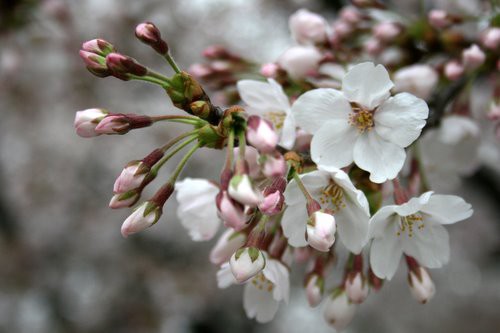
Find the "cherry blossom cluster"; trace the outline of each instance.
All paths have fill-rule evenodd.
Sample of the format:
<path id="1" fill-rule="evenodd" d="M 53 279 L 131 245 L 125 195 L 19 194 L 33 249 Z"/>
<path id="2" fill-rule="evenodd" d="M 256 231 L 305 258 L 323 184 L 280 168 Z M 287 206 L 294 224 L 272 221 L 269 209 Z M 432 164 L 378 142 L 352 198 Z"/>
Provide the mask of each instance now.
<path id="1" fill-rule="evenodd" d="M 472 85 L 481 78 L 491 87 L 491 107 L 483 117 L 498 133 L 498 80 L 494 73 L 499 67 L 500 30 L 492 18 L 488 22 L 437 10 L 418 20 L 404 19 L 377 1 L 365 0 L 343 8 L 333 22 L 303 8 L 290 16 L 289 25 L 295 43 L 274 62 L 257 64 L 220 46 L 211 46 L 202 53 L 208 62 L 193 65 L 188 72 L 179 69 L 156 25 L 148 22 L 137 25 L 136 36 L 165 59 L 174 72 L 171 76 L 156 72 L 129 56 L 122 54 L 108 41 L 97 39 L 83 43 L 80 55 L 90 72 L 96 76 L 149 82 L 163 89 L 182 114 L 157 116 L 115 113 L 102 109 L 90 109 L 77 112 L 75 120 L 76 133 L 83 137 L 123 134 L 161 122 L 171 122 L 188 126 L 188 130 L 140 159 L 129 162 L 116 180 L 109 206 L 114 209 L 133 207 L 133 211 L 120 228 L 124 238 L 150 227 L 160 220 L 165 202 L 175 193 L 178 204 L 177 216 L 194 241 L 211 240 L 224 228 L 210 254 L 209 260 L 219 268 L 217 275 L 218 286 L 244 285 L 243 307 L 248 317 L 262 323 L 272 320 L 281 304 L 289 301 L 291 269 L 305 265 L 304 287 L 306 299 L 312 308 L 323 302 L 324 319 L 335 329 L 342 330 L 351 322 L 359 305 L 395 275 L 402 260 L 406 264 L 410 293 L 421 303 L 429 302 L 436 291 L 428 269 L 440 268 L 449 261 L 450 253 L 447 225 L 468 219 L 472 214 L 471 205 L 458 196 L 433 192 L 442 189 L 438 180 L 460 177 L 474 171 L 478 163 L 482 129 L 468 108 Z M 225 150 L 225 161 L 218 180 L 180 177 L 181 172 L 192 155 L 200 148 Z M 157 179 L 158 172 L 171 158 L 187 149 L 170 176 L 150 199 L 140 201 L 144 188 Z M 465 23 L 478 25 L 477 35 L 465 35 L 456 28 Z M 201 84 L 216 91 L 218 103 L 213 103 Z M 238 80 L 246 74 L 260 78 Z"/>

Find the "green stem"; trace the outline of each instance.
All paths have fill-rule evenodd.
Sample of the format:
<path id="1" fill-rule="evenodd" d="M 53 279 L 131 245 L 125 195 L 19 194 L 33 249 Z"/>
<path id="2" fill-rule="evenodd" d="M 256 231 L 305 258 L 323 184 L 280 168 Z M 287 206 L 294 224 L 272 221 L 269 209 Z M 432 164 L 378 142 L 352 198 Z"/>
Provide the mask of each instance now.
<path id="1" fill-rule="evenodd" d="M 165 115 L 161 116 L 154 116 L 150 117 L 154 122 L 158 121 L 178 119 L 199 120 L 199 118 L 194 116 L 184 115 Z"/>
<path id="2" fill-rule="evenodd" d="M 229 132 L 227 144 L 227 152 L 225 165 L 225 169 L 231 169 L 233 163 L 234 147 L 234 143 L 235 135 L 233 130 L 231 129 Z"/>
<path id="3" fill-rule="evenodd" d="M 240 161 L 244 161 L 245 159 L 246 140 L 245 134 L 244 131 L 240 131 L 239 136 L 239 147 L 238 151 L 239 155 L 238 156 Z"/>
<path id="4" fill-rule="evenodd" d="M 198 142 L 198 144 L 194 146 L 184 155 L 182 159 L 171 176 L 169 180 L 170 183 L 174 184 L 181 171 L 182 171 L 190 157 L 194 154 L 194 152 L 202 146 Z"/>
<path id="5" fill-rule="evenodd" d="M 171 152 L 167 155 L 166 155 L 155 164 L 151 170 L 152 175 L 156 175 L 161 167 L 171 158 L 177 153 L 192 142 L 198 138 L 197 136 L 193 136 L 193 137 L 185 141 L 178 146 Z"/>
<path id="6" fill-rule="evenodd" d="M 420 179 L 421 185 L 420 187 L 422 192 L 426 192 L 430 189 L 428 181 L 426 174 L 424 165 L 419 144 L 418 140 L 413 147 L 415 158 L 417 161 L 420 175 Z"/>
<path id="7" fill-rule="evenodd" d="M 152 117 L 154 121 L 166 121 L 180 123 L 192 125 L 198 126 L 197 125 L 205 124 L 207 122 L 203 120 L 196 117 L 191 118 L 179 118 L 163 119 L 159 119 L 155 117 Z"/>
<path id="8" fill-rule="evenodd" d="M 170 79 L 167 77 L 148 68 L 148 72 L 147 75 L 151 77 L 162 81 L 168 84 L 169 85 L 173 84 L 172 83 L 171 79 Z"/>
<path id="9" fill-rule="evenodd" d="M 165 56 L 166 61 L 167 61 L 172 68 L 176 73 L 180 73 L 181 71 L 177 64 L 176 63 L 173 58 L 170 54 L 171 53 L 167 53 Z"/>
<path id="10" fill-rule="evenodd" d="M 136 80 L 143 81 L 155 84 L 160 86 L 165 89 L 170 87 L 170 84 L 166 82 L 153 77 L 147 76 L 142 76 L 130 75 L 130 78 Z"/>
<path id="11" fill-rule="evenodd" d="M 299 176 L 297 172 L 294 172 L 294 173 L 293 177 L 306 199 L 309 202 L 314 200 L 310 194 L 305 187 Z"/>
<path id="12" fill-rule="evenodd" d="M 187 132 L 182 134 L 168 142 L 163 146 L 161 148 L 162 151 L 165 152 L 177 143 L 187 137 L 192 136 L 199 133 L 197 132 L 200 130 L 192 130 L 194 131 Z"/>

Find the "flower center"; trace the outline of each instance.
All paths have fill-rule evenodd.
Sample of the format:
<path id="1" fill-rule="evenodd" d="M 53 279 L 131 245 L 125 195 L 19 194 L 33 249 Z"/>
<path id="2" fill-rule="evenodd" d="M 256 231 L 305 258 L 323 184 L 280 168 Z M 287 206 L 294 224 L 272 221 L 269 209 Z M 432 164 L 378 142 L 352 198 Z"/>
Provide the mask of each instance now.
<path id="1" fill-rule="evenodd" d="M 400 217 L 399 229 L 400 230 L 396 232 L 397 236 L 401 236 L 402 233 L 407 233 L 410 238 L 413 236 L 415 227 L 418 229 L 416 230 L 422 230 L 425 226 L 422 216 L 421 216 L 417 214 L 411 214 L 413 215 L 404 216 Z"/>
<path id="2" fill-rule="evenodd" d="M 338 212 L 342 208 L 346 206 L 344 202 L 344 194 L 341 188 L 337 184 L 330 180 L 329 185 L 325 187 L 321 193 L 319 200 L 322 205 L 330 204 L 332 205 L 333 213 Z"/>
<path id="3" fill-rule="evenodd" d="M 261 290 L 265 290 L 269 292 L 270 292 L 274 289 L 274 285 L 272 282 L 265 278 L 264 274 L 261 272 L 253 278 L 251 282 L 257 289 Z"/>
<path id="4" fill-rule="evenodd" d="M 360 133 L 371 130 L 374 126 L 374 122 L 373 117 L 374 112 L 366 109 L 352 102 L 351 106 L 353 112 L 349 116 L 349 124 L 357 128 Z"/>
<path id="5" fill-rule="evenodd" d="M 278 130 L 282 129 L 286 115 L 284 112 L 270 112 L 266 113 L 266 119 L 270 121 L 274 126 L 275 129 Z"/>

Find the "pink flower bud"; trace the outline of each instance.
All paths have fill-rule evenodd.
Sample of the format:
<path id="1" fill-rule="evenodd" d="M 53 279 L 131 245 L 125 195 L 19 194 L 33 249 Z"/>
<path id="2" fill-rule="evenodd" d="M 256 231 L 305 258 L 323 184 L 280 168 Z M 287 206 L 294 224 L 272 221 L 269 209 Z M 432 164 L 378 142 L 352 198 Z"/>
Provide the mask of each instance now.
<path id="1" fill-rule="evenodd" d="M 435 9 L 434 9 L 429 12 L 428 17 L 429 23 L 434 27 L 439 29 L 443 29 L 449 27 L 452 23 L 447 12 L 443 10 Z"/>
<path id="2" fill-rule="evenodd" d="M 485 54 L 475 43 L 468 48 L 463 51 L 462 56 L 462 61 L 465 68 L 470 69 L 475 69 L 482 65 L 486 58 Z"/>
<path id="3" fill-rule="evenodd" d="M 263 201 L 259 204 L 259 210 L 264 214 L 270 216 L 275 215 L 281 212 L 283 208 L 284 202 L 284 195 L 278 190 L 275 191 L 265 196 Z"/>
<path id="4" fill-rule="evenodd" d="M 434 296 L 435 292 L 435 286 L 431 278 L 426 269 L 422 267 L 417 267 L 414 272 L 413 268 L 409 271 L 408 278 L 411 293 L 416 300 L 423 304 L 429 301 Z"/>
<path id="5" fill-rule="evenodd" d="M 401 33 L 401 29 L 398 25 L 393 22 L 382 22 L 376 25 L 375 25 L 373 29 L 373 33 L 374 37 L 386 42 L 389 42 L 393 40 Z"/>
<path id="6" fill-rule="evenodd" d="M 204 49 L 202 53 L 203 57 L 213 60 L 217 60 L 215 59 L 221 60 L 221 59 L 225 60 L 229 60 L 233 59 L 234 61 L 234 55 L 231 54 L 224 46 L 218 45 L 211 45 Z"/>
<path id="7" fill-rule="evenodd" d="M 115 181 L 113 191 L 116 193 L 122 193 L 127 192 L 131 190 L 139 188 L 143 182 L 147 174 L 141 167 L 142 163 L 138 161 L 135 161 L 124 168 L 119 176 Z"/>
<path id="8" fill-rule="evenodd" d="M 288 73 L 293 80 L 301 79 L 312 72 L 316 71 L 318 69 L 319 63 L 322 58 L 321 54 L 316 48 L 308 46 L 294 46 L 285 51 L 278 59 L 278 65 Z"/>
<path id="9" fill-rule="evenodd" d="M 301 247 L 295 248 L 294 253 L 294 260 L 298 263 L 300 264 L 305 263 L 310 259 L 312 255 L 312 251 L 310 247 L 306 246 L 305 247 Z"/>
<path id="10" fill-rule="evenodd" d="M 274 151 L 279 140 L 278 134 L 274 131 L 273 126 L 269 121 L 265 120 L 258 116 L 250 116 L 247 121 L 247 127 L 246 136 L 249 143 L 262 153 L 270 153 Z"/>
<path id="11" fill-rule="evenodd" d="M 245 161 L 247 165 L 248 169 L 248 173 L 251 178 L 257 178 L 262 175 L 261 174 L 261 167 L 259 163 L 259 159 L 260 157 L 258 152 L 255 148 L 250 146 L 246 146 L 245 151 Z M 239 151 L 239 147 L 235 147 L 237 148 L 234 148 L 234 155 L 235 161 L 238 157 Z"/>
<path id="12" fill-rule="evenodd" d="M 306 286 L 306 295 L 309 305 L 314 308 L 315 307 L 319 305 L 322 299 L 322 297 L 324 289 L 324 279 L 320 276 L 316 274 L 313 274 L 308 280 Z"/>
<path id="13" fill-rule="evenodd" d="M 344 39 L 350 35 L 354 30 L 353 26 L 347 22 L 340 20 L 335 21 L 332 26 L 333 32 L 333 34 L 336 38 L 338 40 Z"/>
<path id="14" fill-rule="evenodd" d="M 358 271 L 356 272 L 351 272 L 348 276 L 345 282 L 345 287 L 346 293 L 351 302 L 358 304 L 362 303 L 367 297 L 369 292 L 369 287 L 367 282 L 364 278 L 362 272 Z"/>
<path id="15" fill-rule="evenodd" d="M 308 221 L 306 228 L 307 234 L 307 241 L 309 245 L 319 251 L 324 252 L 328 252 L 335 241 L 336 224 L 333 215 L 325 213 L 321 211 L 315 211 L 311 216 Z"/>
<path id="16" fill-rule="evenodd" d="M 149 22 L 138 24 L 135 30 L 135 34 L 138 39 L 144 43 L 150 46 L 157 52 L 162 55 L 166 55 L 169 50 L 167 43 L 161 38 L 161 34 L 159 30 L 153 23 Z"/>
<path id="17" fill-rule="evenodd" d="M 244 246 L 247 238 L 246 234 L 228 229 L 221 236 L 218 240 L 216 244 L 212 249 L 210 253 L 209 258 L 212 263 L 216 265 L 220 265 L 230 260 L 231 256 L 240 248 Z"/>
<path id="18" fill-rule="evenodd" d="M 99 123 L 108 113 L 108 112 L 102 109 L 98 109 L 89 109 L 81 111 L 76 112 L 74 123 L 74 126 L 78 135 L 85 138 L 101 135 L 95 131 L 96 127 Z"/>
<path id="19" fill-rule="evenodd" d="M 159 219 L 161 215 L 161 209 L 153 203 L 148 201 L 142 204 L 126 219 L 122 225 L 121 230 L 123 237 L 127 237 L 132 234 L 142 231 L 156 223 Z"/>
<path id="20" fill-rule="evenodd" d="M 268 78 L 275 78 L 277 75 L 279 70 L 279 66 L 277 64 L 273 63 L 266 63 L 261 66 L 260 73 L 264 76 Z"/>
<path id="21" fill-rule="evenodd" d="M 486 30 L 483 34 L 481 40 L 482 38 L 482 44 L 487 48 L 492 50 L 496 50 L 499 48 L 500 44 L 500 28 L 496 27 L 494 27 Z"/>
<path id="22" fill-rule="evenodd" d="M 100 39 L 92 39 L 94 40 L 87 41 L 82 44 L 82 51 L 84 51 L 96 54 L 102 57 L 106 57 L 109 53 L 115 52 L 115 50 L 114 46 L 110 43 L 104 40 Z"/>
<path id="23" fill-rule="evenodd" d="M 299 9 L 289 18 L 289 25 L 293 38 L 300 44 L 313 44 L 325 42 L 327 37 L 327 23 L 324 18 L 317 14 L 311 12 L 306 9 Z"/>
<path id="24" fill-rule="evenodd" d="M 134 59 L 130 57 L 117 53 L 111 53 L 106 56 L 106 64 L 108 68 L 111 72 L 113 76 L 123 80 L 128 80 L 130 79 L 129 75 L 144 76 L 148 73 L 147 68 L 140 64 Z"/>
<path id="25" fill-rule="evenodd" d="M 248 280 L 256 275 L 264 269 L 266 262 L 266 260 L 262 252 L 258 249 L 254 247 L 246 247 L 240 249 L 233 254 L 230 260 L 230 267 L 234 277 L 238 283 L 242 283 Z"/>
<path id="26" fill-rule="evenodd" d="M 84 62 L 88 70 L 93 74 L 99 77 L 106 77 L 112 74 L 111 73 L 106 64 L 105 58 L 97 54 L 88 51 L 80 50 L 79 53 L 80 56 Z"/>
<path id="27" fill-rule="evenodd" d="M 340 12 L 340 17 L 342 20 L 354 25 L 358 23 L 363 19 L 362 15 L 359 10 L 358 11 L 355 7 L 349 6 L 343 8 Z"/>
<path id="28" fill-rule="evenodd" d="M 228 194 L 235 200 L 242 204 L 247 205 L 252 207 L 258 205 L 262 201 L 262 197 L 260 193 L 254 187 L 250 178 L 246 173 L 242 175 L 236 175 L 231 178 L 228 189 Z"/>
<path id="29" fill-rule="evenodd" d="M 96 133 L 101 134 L 125 134 L 132 129 L 142 128 L 149 126 L 153 123 L 151 118 L 147 116 L 135 115 L 131 114 L 127 115 L 121 114 L 115 114 L 107 116 L 99 122 L 95 129 Z"/>
<path id="30" fill-rule="evenodd" d="M 219 193 L 216 199 L 216 202 L 220 218 L 223 220 L 226 227 L 230 227 L 237 231 L 242 230 L 246 225 L 247 218 L 241 205 L 233 200 L 226 191 L 224 191 Z"/>
<path id="31" fill-rule="evenodd" d="M 363 45 L 363 49 L 366 50 L 364 51 L 371 55 L 375 55 L 379 54 L 382 50 L 382 44 L 380 40 L 376 38 L 369 38 L 368 41 L 367 39 Z"/>
<path id="32" fill-rule="evenodd" d="M 109 207 L 113 209 L 117 209 L 129 207 L 133 206 L 139 199 L 140 197 L 140 191 L 132 190 L 127 192 L 114 194 L 110 201 L 109 206 Z"/>
<path id="33" fill-rule="evenodd" d="M 323 316 L 327 323 L 338 331 L 342 331 L 349 325 L 353 318 L 355 314 L 356 310 L 356 305 L 351 303 L 348 298 L 345 292 L 343 290 L 337 291 L 327 298 L 325 305 Z"/>
<path id="34" fill-rule="evenodd" d="M 214 73 L 210 67 L 204 64 L 196 63 L 190 66 L 188 70 L 189 73 L 196 78 L 201 79 L 205 78 Z"/>
<path id="35" fill-rule="evenodd" d="M 278 152 L 274 153 L 276 154 L 265 155 L 261 158 L 263 159 L 262 166 L 262 171 L 265 176 L 270 178 L 275 177 L 280 177 L 285 175 L 287 171 L 287 165 L 283 155 Z"/>
<path id="36" fill-rule="evenodd" d="M 431 95 L 438 82 L 439 78 L 437 73 L 431 66 L 427 65 L 416 64 L 400 69 L 394 73 L 394 80 L 395 90 L 398 92 L 408 92 L 422 99 L 428 99 Z"/>
<path id="37" fill-rule="evenodd" d="M 458 61 L 454 60 L 452 60 L 446 64 L 444 69 L 444 73 L 447 78 L 452 81 L 459 79 L 463 74 L 464 72 L 464 68 Z"/>

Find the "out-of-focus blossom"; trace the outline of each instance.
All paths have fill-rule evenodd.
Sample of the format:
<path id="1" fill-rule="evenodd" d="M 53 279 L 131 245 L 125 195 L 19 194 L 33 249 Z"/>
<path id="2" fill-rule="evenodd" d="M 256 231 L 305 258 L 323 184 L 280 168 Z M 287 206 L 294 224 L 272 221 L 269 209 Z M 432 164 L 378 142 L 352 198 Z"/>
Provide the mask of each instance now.
<path id="1" fill-rule="evenodd" d="M 261 66 L 260 73 L 267 78 L 275 78 L 278 72 L 279 68 L 279 67 L 277 64 L 273 63 L 266 63 Z"/>
<path id="2" fill-rule="evenodd" d="M 483 64 L 486 58 L 486 56 L 484 52 L 475 44 L 468 48 L 463 51 L 462 56 L 462 61 L 465 68 L 470 69 L 475 69 Z"/>
<path id="3" fill-rule="evenodd" d="M 306 289 L 306 295 L 308 302 L 311 307 L 315 307 L 319 305 L 322 299 L 324 286 L 324 279 L 320 276 L 316 274 L 312 274 L 307 281 L 305 289 Z"/>
<path id="4" fill-rule="evenodd" d="M 344 290 L 335 292 L 327 298 L 324 308 L 323 313 L 324 318 L 328 324 L 334 328 L 339 332 L 346 328 L 350 323 L 354 317 L 357 307 L 355 304 L 351 303 Z"/>
<path id="5" fill-rule="evenodd" d="M 487 48 L 492 50 L 496 50 L 499 48 L 500 44 L 500 28 L 496 27 L 492 27 L 492 28 L 487 29 L 484 33 L 482 37 L 482 44 Z"/>
<path id="6" fill-rule="evenodd" d="M 434 27 L 439 29 L 443 29 L 449 27 L 452 23 L 447 12 L 443 10 L 438 9 L 434 9 L 429 12 L 428 17 L 429 23 Z"/>
<path id="7" fill-rule="evenodd" d="M 369 292 L 369 288 L 368 283 L 361 272 L 353 272 L 353 274 L 349 274 L 345 282 L 345 290 L 348 297 L 351 302 L 358 304 L 362 303 L 367 297 Z"/>
<path id="8" fill-rule="evenodd" d="M 313 13 L 306 9 L 300 9 L 289 18 L 289 25 L 293 38 L 300 44 L 313 44 L 326 42 L 327 37 L 327 31 L 328 25 L 325 19 L 320 15 Z"/>
<path id="9" fill-rule="evenodd" d="M 231 257 L 239 248 L 243 247 L 246 241 L 247 237 L 244 233 L 240 232 L 236 232 L 228 228 L 220 237 L 215 245 L 212 249 L 209 256 L 211 262 L 216 265 L 220 265 L 224 263 L 229 261 Z"/>
<path id="10" fill-rule="evenodd" d="M 394 73 L 394 79 L 395 91 L 400 92 L 407 92 L 423 99 L 428 99 L 434 91 L 439 79 L 437 72 L 430 66 L 417 64 L 402 68 Z"/>
<path id="11" fill-rule="evenodd" d="M 373 36 L 378 39 L 383 41 L 386 42 L 392 41 L 394 39 L 401 33 L 401 29 L 396 23 L 392 22 L 381 22 L 374 26 L 373 31 Z"/>
<path id="12" fill-rule="evenodd" d="M 298 80 L 302 79 L 313 72 L 317 71 L 322 55 L 315 47 L 309 46 L 293 46 L 284 52 L 278 59 L 278 63 L 293 79 Z"/>
<path id="13" fill-rule="evenodd" d="M 411 293 L 415 299 L 419 302 L 423 304 L 427 303 L 433 297 L 435 293 L 435 286 L 427 270 L 422 267 L 418 267 L 416 271 L 410 270 L 408 273 L 408 280 L 410 288 Z"/>
<path id="14" fill-rule="evenodd" d="M 445 64 L 444 73 L 445 75 L 448 79 L 453 81 L 458 79 L 463 75 L 464 71 L 464 66 L 456 60 L 452 60 Z"/>

